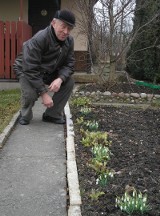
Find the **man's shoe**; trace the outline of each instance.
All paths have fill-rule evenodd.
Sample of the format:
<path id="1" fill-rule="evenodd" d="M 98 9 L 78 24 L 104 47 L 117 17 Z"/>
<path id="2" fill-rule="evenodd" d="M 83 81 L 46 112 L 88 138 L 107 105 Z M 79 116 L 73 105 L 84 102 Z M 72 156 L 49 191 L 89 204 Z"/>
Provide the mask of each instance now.
<path id="1" fill-rule="evenodd" d="M 49 122 L 57 124 L 65 124 L 66 122 L 66 120 L 62 118 L 56 118 L 49 116 L 45 115 L 45 113 L 43 113 L 42 120 L 45 122 Z"/>
<path id="2" fill-rule="evenodd" d="M 29 121 L 24 119 L 21 117 L 20 116 L 19 123 L 19 124 L 24 125 L 28 125 L 30 122 Z"/>

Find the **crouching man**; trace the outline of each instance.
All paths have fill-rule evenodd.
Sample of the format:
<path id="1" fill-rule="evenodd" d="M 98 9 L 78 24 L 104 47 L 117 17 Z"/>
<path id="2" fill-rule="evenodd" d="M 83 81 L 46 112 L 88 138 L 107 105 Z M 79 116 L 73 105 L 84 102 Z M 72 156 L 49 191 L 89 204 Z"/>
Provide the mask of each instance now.
<path id="1" fill-rule="evenodd" d="M 60 10 L 56 12 L 56 13 L 50 25 L 46 29 L 42 30 L 37 33 L 30 39 L 23 44 L 22 52 L 16 59 L 13 66 L 16 75 L 19 80 L 21 88 L 21 109 L 19 121 L 21 125 L 28 125 L 33 117 L 32 109 L 36 100 L 41 97 L 43 105 L 47 108 L 46 109 L 42 116 L 42 120 L 47 122 L 51 122 L 57 124 L 65 124 L 65 119 L 63 113 L 64 108 L 70 96 L 74 86 L 74 82 L 71 76 L 74 71 L 74 65 L 75 61 L 74 56 L 74 43 L 73 39 L 70 35 L 71 30 L 75 27 L 75 15 L 71 11 L 67 10 Z M 54 94 L 51 96 L 50 91 Z"/>

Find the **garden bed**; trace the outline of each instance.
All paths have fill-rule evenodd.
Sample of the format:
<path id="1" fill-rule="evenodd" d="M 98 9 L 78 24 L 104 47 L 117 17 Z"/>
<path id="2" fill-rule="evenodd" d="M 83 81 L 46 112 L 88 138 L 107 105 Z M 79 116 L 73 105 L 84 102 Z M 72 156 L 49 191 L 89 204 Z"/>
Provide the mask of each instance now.
<path id="1" fill-rule="evenodd" d="M 109 181 L 105 187 L 96 184 L 96 180 L 98 177 L 97 172 L 90 166 L 93 155 L 91 151 L 91 147 L 86 147 L 81 143 L 83 134 L 80 132 L 81 124 L 77 124 L 77 119 L 81 117 L 80 107 L 71 106 L 71 112 L 73 116 L 75 135 L 76 156 L 81 194 L 82 198 L 82 216 L 95 216 L 99 215 L 118 216 L 128 215 L 115 206 L 115 200 L 117 196 L 121 197 L 124 194 L 125 190 L 135 189 L 143 194 L 147 194 L 148 199 L 148 203 L 151 209 L 143 215 L 156 216 L 160 215 L 160 179 L 159 175 L 160 155 L 160 114 L 159 109 L 152 109 L 154 108 L 147 109 L 131 108 L 124 106 L 120 107 L 98 106 L 90 105 L 92 112 L 84 117 L 84 121 L 93 120 L 97 121 L 99 126 L 98 131 L 107 132 L 109 140 L 112 144 L 110 146 L 111 156 L 106 167 L 114 172 L 114 177 Z M 91 199 L 94 191 L 105 192 L 97 198 Z M 138 212 L 131 215 L 140 215 Z"/>

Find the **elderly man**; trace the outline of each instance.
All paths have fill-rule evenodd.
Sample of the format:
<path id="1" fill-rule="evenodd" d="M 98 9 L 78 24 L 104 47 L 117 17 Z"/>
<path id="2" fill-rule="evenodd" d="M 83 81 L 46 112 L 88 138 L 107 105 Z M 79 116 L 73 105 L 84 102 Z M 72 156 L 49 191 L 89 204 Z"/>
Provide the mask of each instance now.
<path id="1" fill-rule="evenodd" d="M 30 39 L 23 44 L 22 53 L 17 57 L 13 66 L 16 75 L 19 80 L 21 88 L 21 109 L 19 121 L 21 125 L 28 125 L 33 117 L 32 108 L 36 100 L 41 97 L 43 105 L 47 107 L 42 117 L 42 121 L 51 122 L 57 124 L 65 124 L 65 119 L 63 115 L 64 106 L 69 98 L 73 89 L 74 82 L 71 76 L 74 71 L 74 43 L 73 39 L 70 35 L 71 31 L 75 25 L 75 15 L 71 11 L 67 10 L 61 10 L 57 11 L 50 25 L 46 29 L 42 30 L 37 33 Z M 49 92 L 53 92 L 53 97 L 50 96 Z"/>

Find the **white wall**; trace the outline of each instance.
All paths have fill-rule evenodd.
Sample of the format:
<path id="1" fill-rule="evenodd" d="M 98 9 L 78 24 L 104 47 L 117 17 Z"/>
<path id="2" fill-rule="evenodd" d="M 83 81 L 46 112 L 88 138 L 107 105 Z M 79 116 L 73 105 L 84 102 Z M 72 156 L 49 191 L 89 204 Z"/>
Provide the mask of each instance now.
<path id="1" fill-rule="evenodd" d="M 4 0 L 6 1 L 1 1 L 0 4 L 0 20 L 3 21 L 18 21 L 20 16 L 20 0 Z M 28 22 L 28 0 L 23 0 L 23 9 L 24 7 L 23 14 L 23 20 L 27 22 Z"/>
<path id="2" fill-rule="evenodd" d="M 87 40 L 85 35 L 81 34 L 80 33 L 78 26 L 78 23 L 75 28 L 74 28 L 72 32 L 72 36 L 74 37 L 75 41 L 75 51 L 87 51 L 88 47 L 87 49 L 88 46 L 87 45 Z M 74 14 L 75 12 L 76 17 L 79 17 L 78 10 L 76 8 L 76 4 L 75 6 L 74 0 L 70 1 L 72 0 L 62 0 L 61 3 L 61 9 L 69 9 L 73 11 Z"/>

